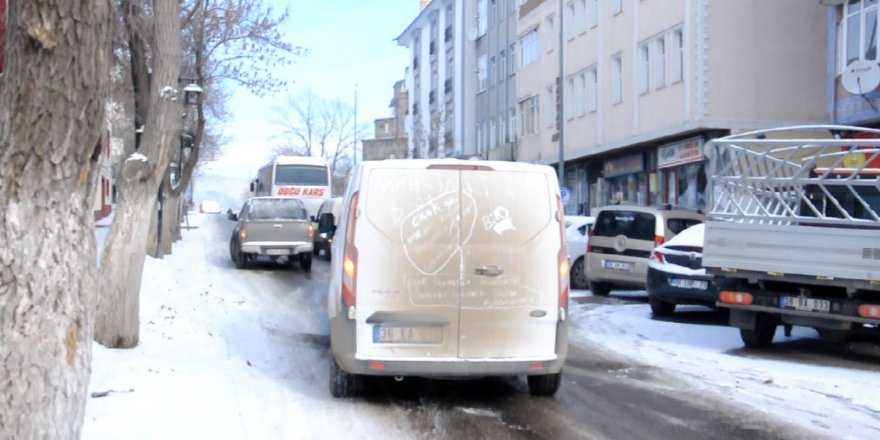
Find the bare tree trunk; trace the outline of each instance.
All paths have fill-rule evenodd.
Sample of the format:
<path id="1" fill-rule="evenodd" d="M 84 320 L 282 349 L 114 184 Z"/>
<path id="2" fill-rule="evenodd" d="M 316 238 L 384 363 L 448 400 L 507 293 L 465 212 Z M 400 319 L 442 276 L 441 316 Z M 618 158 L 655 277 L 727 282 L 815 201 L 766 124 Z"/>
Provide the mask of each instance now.
<path id="1" fill-rule="evenodd" d="M 0 430 L 0 439 L 78 438 L 81 430 L 90 370 L 94 302 L 97 294 L 94 230 L 92 206 L 109 74 L 111 8 L 108 0 L 33 0 L 8 3 L 5 75 L 0 90 L 0 274 Z"/>
<path id="2" fill-rule="evenodd" d="M 113 224 L 107 238 L 101 267 L 102 299 L 98 302 L 95 339 L 103 345 L 115 348 L 130 348 L 137 345 L 140 284 L 145 259 L 144 248 L 157 197 L 157 191 L 169 164 L 180 130 L 180 97 L 169 92 L 169 89 L 177 89 L 181 57 L 181 43 L 178 2 L 174 0 L 155 0 L 154 5 L 155 22 L 153 28 L 156 45 L 153 49 L 153 75 L 150 87 L 150 107 L 139 153 L 146 157 L 146 163 L 131 156 L 123 166 L 120 181 L 120 196 Z"/>
<path id="3" fill-rule="evenodd" d="M 179 233 L 179 227 L 180 217 L 178 208 L 180 197 L 172 192 L 166 192 L 165 201 L 163 205 L 163 215 L 161 241 L 161 247 L 162 255 L 170 255 L 172 252 L 172 244 L 177 233 Z"/>

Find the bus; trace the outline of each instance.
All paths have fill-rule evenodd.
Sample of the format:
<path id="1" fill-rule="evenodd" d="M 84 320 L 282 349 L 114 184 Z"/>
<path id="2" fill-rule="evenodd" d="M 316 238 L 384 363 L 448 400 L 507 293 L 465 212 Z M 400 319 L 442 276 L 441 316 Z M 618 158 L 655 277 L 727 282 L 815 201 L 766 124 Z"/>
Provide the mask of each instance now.
<path id="1" fill-rule="evenodd" d="M 315 215 L 325 198 L 331 197 L 331 175 L 328 163 L 324 158 L 305 156 L 281 156 L 259 169 L 257 177 L 250 185 L 251 192 L 256 196 L 287 196 L 301 199 L 305 204 L 310 216 Z"/>

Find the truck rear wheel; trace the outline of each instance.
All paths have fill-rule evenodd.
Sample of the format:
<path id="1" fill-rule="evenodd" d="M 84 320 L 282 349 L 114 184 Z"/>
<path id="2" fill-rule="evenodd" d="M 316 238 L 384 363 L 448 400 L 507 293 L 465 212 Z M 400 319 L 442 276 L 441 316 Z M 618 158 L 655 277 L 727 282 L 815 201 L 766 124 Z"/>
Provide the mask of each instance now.
<path id="1" fill-rule="evenodd" d="M 607 283 L 601 282 L 590 282 L 589 287 L 593 294 L 597 296 L 608 296 L 611 290 L 611 285 Z"/>
<path id="2" fill-rule="evenodd" d="M 674 303 L 663 301 L 655 296 L 649 296 L 649 302 L 652 313 L 655 316 L 665 317 L 673 314 L 677 304 Z"/>
<path id="3" fill-rule="evenodd" d="M 299 263 L 302 270 L 306 271 L 310 271 L 312 263 L 312 253 L 301 253 L 299 256 Z"/>
<path id="4" fill-rule="evenodd" d="M 777 322 L 773 316 L 765 313 L 757 313 L 755 317 L 754 328 L 740 328 L 741 337 L 746 347 L 751 348 L 764 348 L 769 346 L 772 342 L 776 332 Z"/>

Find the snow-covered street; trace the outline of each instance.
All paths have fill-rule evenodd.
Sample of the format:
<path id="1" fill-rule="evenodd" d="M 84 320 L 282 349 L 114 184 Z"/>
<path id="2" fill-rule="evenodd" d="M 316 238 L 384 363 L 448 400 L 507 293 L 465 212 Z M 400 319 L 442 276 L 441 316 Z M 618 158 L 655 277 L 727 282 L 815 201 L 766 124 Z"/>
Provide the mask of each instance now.
<path id="1" fill-rule="evenodd" d="M 475 399 L 472 404 L 444 408 L 445 403 L 420 398 L 408 405 L 388 405 L 368 399 L 332 399 L 327 389 L 327 323 L 313 311 L 322 307 L 320 296 L 305 295 L 303 282 L 326 282 L 326 263 L 316 264 L 310 275 L 291 269 L 235 271 L 227 259 L 226 241 L 217 238 L 225 224 L 221 216 L 195 215 L 189 221 L 202 227 L 183 232 L 185 238 L 174 245 L 174 253 L 160 260 L 147 258 L 141 294 L 141 330 L 139 347 L 129 350 L 110 350 L 95 344 L 92 374 L 83 435 L 87 439 L 120 438 L 379 438 L 450 437 L 435 431 L 453 415 L 488 421 L 477 430 L 482 436 L 504 438 L 506 433 L 527 431 L 492 406 L 512 405 L 516 408 L 543 408 L 552 412 L 568 399 L 538 399 L 510 391 L 499 401 Z M 873 399 L 880 393 L 879 359 L 837 353 L 791 357 L 780 328 L 774 348 L 760 353 L 742 350 L 738 330 L 721 325 L 716 314 L 697 307 L 685 307 L 670 320 L 653 320 L 643 292 L 613 296 L 611 301 L 592 297 L 588 291 L 574 291 L 572 297 L 572 343 L 581 347 L 600 347 L 604 355 L 617 356 L 635 365 L 645 365 L 664 377 L 666 392 L 687 399 L 692 395 L 729 402 L 733 417 L 744 417 L 745 410 L 809 430 L 817 438 L 880 438 L 880 404 Z M 606 436 L 594 433 L 585 421 L 584 427 L 571 427 L 555 438 Z M 795 332 L 793 340 L 817 337 L 812 331 Z M 284 284 L 277 275 L 288 273 L 299 285 Z M 789 431 L 778 437 L 795 437 Z M 552 437 L 548 431 L 536 436 Z M 775 437 L 766 433 L 755 438 Z M 254 286 L 271 286 L 257 291 Z"/>

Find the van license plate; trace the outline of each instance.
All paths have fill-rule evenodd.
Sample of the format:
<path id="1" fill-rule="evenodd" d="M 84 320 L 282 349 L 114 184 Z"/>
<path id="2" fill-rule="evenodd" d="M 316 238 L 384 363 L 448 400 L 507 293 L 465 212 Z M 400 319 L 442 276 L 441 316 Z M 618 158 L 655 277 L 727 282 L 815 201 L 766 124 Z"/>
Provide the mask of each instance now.
<path id="1" fill-rule="evenodd" d="M 373 339 L 374 343 L 411 344 L 438 344 L 442 342 L 443 332 L 443 327 L 396 327 L 375 325 L 373 328 Z"/>
<path id="2" fill-rule="evenodd" d="M 632 270 L 632 265 L 631 263 L 615 261 L 606 260 L 604 263 L 604 268 L 612 270 L 624 271 L 628 272 Z"/>
<path id="3" fill-rule="evenodd" d="M 702 290 L 706 290 L 708 287 L 708 282 L 702 280 L 684 279 L 670 278 L 669 281 L 670 286 L 686 289 Z"/>
<path id="4" fill-rule="evenodd" d="M 290 250 L 286 249 L 267 249 L 266 251 L 266 255 L 272 255 L 270 256 L 279 255 L 288 255 Z"/>
<path id="5" fill-rule="evenodd" d="M 826 313 L 830 311 L 830 301 L 818 299 L 802 297 L 798 297 L 782 296 L 780 302 L 782 308 L 794 309 L 796 310 L 807 311 L 822 312 Z"/>

